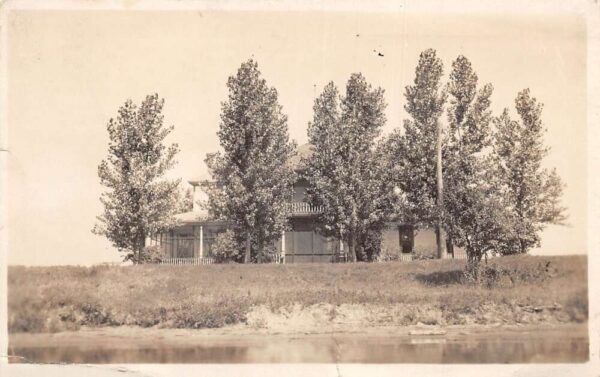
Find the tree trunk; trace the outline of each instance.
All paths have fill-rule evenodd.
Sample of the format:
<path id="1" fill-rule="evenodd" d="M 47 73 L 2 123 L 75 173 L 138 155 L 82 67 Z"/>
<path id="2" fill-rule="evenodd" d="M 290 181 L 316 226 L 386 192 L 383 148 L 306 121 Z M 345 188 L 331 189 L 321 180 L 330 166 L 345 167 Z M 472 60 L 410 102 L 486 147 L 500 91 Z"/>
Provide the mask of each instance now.
<path id="1" fill-rule="evenodd" d="M 454 242 L 452 237 L 450 235 L 446 240 L 446 252 L 448 255 L 452 255 L 452 259 L 454 259 L 455 256 L 454 251 Z"/>
<path id="2" fill-rule="evenodd" d="M 445 232 L 441 223 L 439 220 L 436 224 L 435 228 L 436 242 L 437 252 L 437 256 L 440 260 L 446 257 L 446 241 Z"/>
<path id="3" fill-rule="evenodd" d="M 369 245 L 369 247 L 364 250 L 365 261 L 368 262 L 373 262 L 374 256 L 374 251 L 371 245 Z"/>
<path id="4" fill-rule="evenodd" d="M 523 239 L 519 239 L 520 252 L 521 254 L 525 254 L 527 252 L 524 240 Z"/>
<path id="5" fill-rule="evenodd" d="M 251 263 L 251 234 L 249 233 L 247 234 L 246 243 L 246 247 L 245 254 L 244 263 Z"/>
<path id="6" fill-rule="evenodd" d="M 356 257 L 356 238 L 354 232 L 350 232 L 348 242 L 348 261 L 354 262 Z"/>
<path id="7" fill-rule="evenodd" d="M 140 235 L 139 237 L 138 235 L 137 247 L 135 251 L 134 252 L 134 264 L 141 264 L 141 254 L 143 253 L 145 246 L 145 242 L 146 240 L 144 235 Z"/>
<path id="8" fill-rule="evenodd" d="M 356 261 L 361 262 L 363 262 L 365 257 L 365 251 L 364 246 L 362 243 L 358 243 L 356 246 Z"/>
<path id="9" fill-rule="evenodd" d="M 355 243 L 354 247 L 355 251 L 354 256 L 354 260 L 352 261 L 357 262 L 362 261 L 362 255 L 363 245 L 364 239 L 363 241 L 362 237 L 357 235 L 355 238 Z"/>
<path id="10" fill-rule="evenodd" d="M 482 255 L 480 251 L 474 249 L 473 247 L 468 246 L 466 247 L 467 257 L 467 270 L 472 276 L 476 282 L 479 282 L 479 267 Z"/>
<path id="11" fill-rule="evenodd" d="M 476 267 L 476 263 L 473 249 L 469 246 L 466 247 L 467 259 L 467 270 L 475 279 L 477 274 Z"/>
<path id="12" fill-rule="evenodd" d="M 442 145 L 441 122 L 436 122 L 436 181 L 437 195 L 436 202 L 438 209 L 438 217 L 436 225 L 436 232 L 437 254 L 438 258 L 441 259 L 446 257 L 446 248 L 445 233 L 443 229 L 441 216 L 443 212 L 443 188 L 442 165 Z"/>

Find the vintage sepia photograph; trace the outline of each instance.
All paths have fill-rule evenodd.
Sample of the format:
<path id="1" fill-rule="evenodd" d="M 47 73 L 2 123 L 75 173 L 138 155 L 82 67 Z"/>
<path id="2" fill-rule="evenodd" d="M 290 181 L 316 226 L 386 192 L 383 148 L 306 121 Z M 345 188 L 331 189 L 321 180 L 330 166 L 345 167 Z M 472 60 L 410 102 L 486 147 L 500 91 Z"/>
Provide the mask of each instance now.
<path id="1" fill-rule="evenodd" d="M 434 10 L 403 1 L 369 9 L 367 1 L 302 8 L 298 3 L 235 6 L 225 1 L 194 3 L 142 1 L 111 7 L 102 2 L 45 7 L 10 0 L 2 9 L 3 106 L 2 111 L 2 239 L 5 249 L 6 351 L 3 363 L 22 364 L 584 364 L 590 361 L 588 258 L 590 248 L 588 162 L 589 16 L 583 11 L 599 5 L 562 7 L 549 11 L 459 11 L 448 5 Z"/>

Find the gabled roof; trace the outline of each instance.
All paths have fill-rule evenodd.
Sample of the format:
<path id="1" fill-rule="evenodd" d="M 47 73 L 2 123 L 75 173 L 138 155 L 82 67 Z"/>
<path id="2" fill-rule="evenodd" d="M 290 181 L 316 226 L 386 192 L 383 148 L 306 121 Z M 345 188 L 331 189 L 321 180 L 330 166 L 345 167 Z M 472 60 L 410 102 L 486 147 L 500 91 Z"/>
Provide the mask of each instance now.
<path id="1" fill-rule="evenodd" d="M 305 167 L 301 160 L 309 158 L 314 153 L 314 149 L 312 145 L 308 143 L 301 145 L 297 147 L 296 151 L 296 155 L 290 159 L 290 163 L 295 171 L 299 171 L 304 170 Z"/>
<path id="2" fill-rule="evenodd" d="M 301 160 L 309 158 L 314 153 L 314 149 L 312 145 L 308 143 L 297 146 L 296 153 L 290 160 L 290 164 L 292 168 L 296 171 L 300 171 L 305 169 Z M 208 172 L 197 176 L 196 176 L 188 180 L 188 183 L 193 186 L 197 186 L 203 183 L 207 183 L 212 181 L 212 178 Z"/>
<path id="3" fill-rule="evenodd" d="M 212 181 L 212 177 L 207 173 L 205 173 L 194 177 L 193 178 L 188 180 L 188 183 L 193 186 L 196 186 L 201 184 L 202 183 L 206 182 L 210 182 Z"/>
<path id="4" fill-rule="evenodd" d="M 175 215 L 175 219 L 176 219 L 178 223 L 189 223 L 205 221 L 209 220 L 208 210 L 200 209 L 202 210 L 191 211 Z"/>

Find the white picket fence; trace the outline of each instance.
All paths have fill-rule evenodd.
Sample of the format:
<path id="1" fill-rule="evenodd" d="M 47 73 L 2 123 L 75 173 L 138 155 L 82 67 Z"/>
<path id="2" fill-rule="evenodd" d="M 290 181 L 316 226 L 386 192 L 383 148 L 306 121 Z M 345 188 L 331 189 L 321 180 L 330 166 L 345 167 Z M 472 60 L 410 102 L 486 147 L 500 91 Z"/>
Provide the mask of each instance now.
<path id="1" fill-rule="evenodd" d="M 409 262 L 428 259 L 434 260 L 438 258 L 432 256 L 425 258 L 421 256 L 409 253 L 398 253 L 396 258 L 391 259 L 394 261 L 405 262 Z M 450 254 L 446 254 L 442 259 L 466 259 L 466 254 L 462 251 L 457 251 L 454 255 Z M 381 261 L 384 262 L 386 261 Z"/>
<path id="2" fill-rule="evenodd" d="M 399 253 L 399 261 L 405 262 L 409 262 L 413 260 L 413 255 L 411 254 L 407 254 Z"/>
<path id="3" fill-rule="evenodd" d="M 165 258 L 161 260 L 160 264 L 173 265 L 206 265 L 215 263 L 215 260 L 212 258 Z"/>

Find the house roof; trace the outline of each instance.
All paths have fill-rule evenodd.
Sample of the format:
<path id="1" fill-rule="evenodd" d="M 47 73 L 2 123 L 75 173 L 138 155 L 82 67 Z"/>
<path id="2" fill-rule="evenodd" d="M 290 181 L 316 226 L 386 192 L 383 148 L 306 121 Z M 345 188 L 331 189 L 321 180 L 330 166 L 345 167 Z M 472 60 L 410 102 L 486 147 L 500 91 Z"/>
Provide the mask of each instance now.
<path id="1" fill-rule="evenodd" d="M 201 209 L 203 210 L 191 211 L 175 215 L 175 219 L 176 219 L 178 223 L 184 224 L 189 223 L 194 223 L 206 221 L 210 220 L 207 210 Z"/>
<path id="2" fill-rule="evenodd" d="M 314 153 L 314 149 L 312 145 L 307 143 L 297 146 L 296 153 L 290 160 L 290 164 L 295 171 L 302 170 L 304 169 L 304 165 L 302 162 L 303 159 L 307 159 Z M 197 186 L 203 183 L 210 182 L 212 181 L 212 178 L 208 172 L 206 172 L 188 180 L 187 182 L 193 186 Z"/>
<path id="3" fill-rule="evenodd" d="M 307 143 L 301 145 L 297 147 L 296 151 L 296 155 L 290 159 L 290 163 L 294 170 L 298 171 L 299 170 L 303 170 L 305 167 L 302 160 L 310 157 L 314 152 L 314 148 L 311 144 Z"/>
<path id="4" fill-rule="evenodd" d="M 206 173 L 196 176 L 191 179 L 187 180 L 189 181 L 187 182 L 193 186 L 195 186 L 199 185 L 204 182 L 208 182 L 212 181 L 212 178 L 211 178 L 209 173 L 207 171 Z"/>

